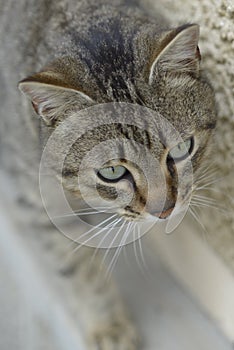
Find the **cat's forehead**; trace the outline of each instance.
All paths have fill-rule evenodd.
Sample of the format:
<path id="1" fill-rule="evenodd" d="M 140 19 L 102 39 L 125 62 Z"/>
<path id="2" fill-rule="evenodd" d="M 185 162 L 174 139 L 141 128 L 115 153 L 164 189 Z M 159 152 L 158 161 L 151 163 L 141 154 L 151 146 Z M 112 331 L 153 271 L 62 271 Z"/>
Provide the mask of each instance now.
<path id="1" fill-rule="evenodd" d="M 163 118 L 167 119 L 182 136 L 190 135 L 203 130 L 212 129 L 215 127 L 216 119 L 216 111 L 213 90 L 206 81 L 195 79 L 189 76 L 174 76 L 170 75 L 165 77 L 162 81 L 145 93 L 146 98 L 149 106 L 162 116 Z"/>
<path id="2" fill-rule="evenodd" d="M 143 164 L 151 164 L 154 158 L 159 159 L 166 149 L 173 147 L 177 144 L 182 141 L 181 135 L 171 123 L 159 113 L 149 108 L 138 105 L 126 103 L 112 103 L 108 104 L 100 104 L 80 111 L 68 118 L 56 128 L 52 136 L 54 140 L 52 152 L 57 157 L 62 156 L 67 149 L 66 163 L 73 164 L 76 168 L 82 161 L 85 168 L 90 167 L 90 163 L 95 168 L 99 168 L 110 161 L 116 159 L 129 160 L 133 163 L 137 160 L 141 159 Z"/>
<path id="3" fill-rule="evenodd" d="M 107 103 L 96 105 L 78 113 L 78 116 L 74 118 L 75 125 L 79 120 L 82 124 L 82 128 L 89 136 L 94 135 L 100 142 L 108 139 L 119 140 L 124 139 L 134 141 L 145 145 L 149 148 L 161 148 L 161 144 L 166 145 L 180 142 L 180 132 L 166 116 L 162 114 L 163 110 L 149 108 L 138 104 L 126 103 Z M 77 127 L 81 128 L 81 124 L 79 122 Z"/>

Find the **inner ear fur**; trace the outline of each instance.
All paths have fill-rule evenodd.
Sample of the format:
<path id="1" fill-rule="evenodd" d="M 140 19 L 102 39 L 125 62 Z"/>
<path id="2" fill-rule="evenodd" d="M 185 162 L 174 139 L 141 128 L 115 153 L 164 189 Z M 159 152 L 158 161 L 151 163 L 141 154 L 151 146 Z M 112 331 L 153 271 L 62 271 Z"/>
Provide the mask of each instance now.
<path id="1" fill-rule="evenodd" d="M 153 84 L 156 75 L 158 71 L 185 73 L 194 75 L 199 77 L 200 63 L 201 58 L 200 53 L 198 46 L 199 34 L 199 26 L 196 24 L 188 24 L 172 30 L 166 33 L 159 46 L 156 50 L 153 55 L 151 65 L 150 63 L 149 79 L 148 81 L 150 85 Z"/>
<path id="2" fill-rule="evenodd" d="M 68 111 L 76 109 L 80 106 L 83 108 L 94 104 L 94 100 L 85 92 L 80 89 L 72 87 L 69 83 L 67 83 L 65 78 L 60 72 L 44 71 L 43 72 L 37 73 L 19 82 L 19 88 L 31 101 L 35 111 L 44 120 L 47 125 L 53 125 L 56 121 L 61 120 L 67 115 Z"/>

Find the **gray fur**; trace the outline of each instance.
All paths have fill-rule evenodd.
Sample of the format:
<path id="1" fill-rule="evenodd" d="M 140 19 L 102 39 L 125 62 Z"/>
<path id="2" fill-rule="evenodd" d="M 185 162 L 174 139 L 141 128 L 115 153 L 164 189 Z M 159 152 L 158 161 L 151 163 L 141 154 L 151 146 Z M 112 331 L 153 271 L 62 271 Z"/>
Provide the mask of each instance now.
<path id="1" fill-rule="evenodd" d="M 54 231 L 43 211 L 38 192 L 38 166 L 41 153 L 49 136 L 71 116 L 77 115 L 88 107 L 98 106 L 102 103 L 117 102 L 134 104 L 148 108 L 159 113 L 174 126 L 184 140 L 193 135 L 195 139 L 196 147 L 192 158 L 195 180 L 206 163 L 211 138 L 216 120 L 215 102 L 212 89 L 206 79 L 200 65 L 200 54 L 197 48 L 198 32 L 198 25 L 187 25 L 172 29 L 160 18 L 151 16 L 143 1 L 139 3 L 135 2 L 95 0 L 82 1 L 70 0 L 37 1 L 33 0 L 16 2 L 10 0 L 1 4 L 0 27 L 1 44 L 0 59 L 0 74 L 1 86 L 6 87 L 0 91 L 1 114 L 0 144 L 1 150 L 1 166 L 13 190 L 13 203 L 21 203 L 20 216 L 31 208 L 31 219 L 26 222 L 26 227 L 30 222 L 39 222 L 39 231 L 42 224 Z M 153 172 L 157 173 L 157 168 L 150 168 L 150 164 L 144 163 L 144 156 L 139 145 L 144 146 L 156 161 L 160 163 L 167 180 L 165 211 L 175 205 L 177 198 L 177 175 L 172 163 L 167 162 L 167 156 L 171 146 L 156 137 L 155 133 L 161 128 L 151 116 L 146 119 L 147 129 L 144 133 L 140 127 L 113 125 L 101 126 L 85 134 L 72 147 L 65 160 L 61 181 L 66 189 L 73 193 L 80 195 L 80 189 L 77 185 L 77 174 L 79 170 L 84 171 L 84 188 L 90 198 L 94 197 L 94 182 L 98 181 L 97 188 L 102 199 L 116 199 L 117 185 L 104 183 L 96 179 L 92 163 L 88 164 L 86 168 L 80 169 L 82 160 L 93 147 L 107 140 L 124 140 L 118 151 L 120 164 L 127 167 L 134 179 L 134 191 L 124 185 L 119 193 L 119 215 L 124 216 L 129 220 L 145 219 L 146 215 L 158 212 L 164 195 L 158 174 L 152 176 L 151 190 L 148 206 L 146 206 L 148 190 L 144 178 L 133 163 L 126 161 L 125 155 L 129 155 L 137 161 L 139 157 L 149 173 Z M 125 350 L 136 349 L 136 337 L 129 326 L 129 333 L 122 344 L 121 335 L 123 325 L 129 322 L 125 314 L 121 311 L 121 303 L 114 297 L 117 307 L 106 311 L 108 320 L 113 319 L 110 323 L 117 324 L 117 335 L 110 341 L 119 349 Z M 55 159 L 63 156 L 63 142 L 66 138 L 66 130 L 62 130 L 62 140 L 52 151 Z M 186 180 L 187 169 L 186 164 L 181 171 L 184 181 L 181 197 L 186 197 L 193 189 L 188 187 Z M 16 85 L 20 82 L 19 87 L 34 104 L 34 112 L 30 102 L 20 95 Z M 133 198 L 130 205 L 124 206 L 128 192 L 133 191 Z M 93 288 L 92 282 L 77 271 L 78 276 Z M 98 314 L 97 310 L 88 310 L 93 321 Z M 79 129 L 85 128 L 86 119 L 79 121 Z M 91 335 L 93 345 L 97 342 L 95 330 Z M 107 287 L 107 294 L 114 295 L 112 289 Z M 101 113 L 95 117 L 101 122 L 103 117 Z M 110 148 L 110 159 L 114 159 Z M 15 205 L 16 214 L 20 206 Z M 106 302 L 100 298 L 100 305 Z M 60 236 L 61 245 L 65 244 Z"/>

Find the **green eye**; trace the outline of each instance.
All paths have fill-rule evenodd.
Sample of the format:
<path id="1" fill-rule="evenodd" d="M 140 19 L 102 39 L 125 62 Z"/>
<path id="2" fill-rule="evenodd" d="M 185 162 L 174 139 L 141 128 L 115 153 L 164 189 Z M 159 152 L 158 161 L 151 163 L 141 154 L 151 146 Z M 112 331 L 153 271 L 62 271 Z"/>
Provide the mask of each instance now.
<path id="1" fill-rule="evenodd" d="M 117 166 L 112 166 L 103 168 L 98 171 L 97 175 L 103 180 L 112 181 L 114 182 L 119 180 L 124 176 L 127 171 L 128 170 L 124 167 L 119 165 Z"/>
<path id="2" fill-rule="evenodd" d="M 176 146 L 172 148 L 169 152 L 169 157 L 173 159 L 175 161 L 179 161 L 184 159 L 192 152 L 193 148 L 193 139 L 192 137 L 180 143 Z"/>

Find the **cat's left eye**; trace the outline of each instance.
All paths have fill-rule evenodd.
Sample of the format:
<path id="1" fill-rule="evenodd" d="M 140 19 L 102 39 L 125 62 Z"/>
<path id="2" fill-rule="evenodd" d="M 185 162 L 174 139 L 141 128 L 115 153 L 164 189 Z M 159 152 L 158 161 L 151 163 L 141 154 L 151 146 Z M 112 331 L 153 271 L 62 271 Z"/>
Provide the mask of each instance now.
<path id="1" fill-rule="evenodd" d="M 169 157 L 175 161 L 179 161 L 183 160 L 189 156 L 192 152 L 193 148 L 193 142 L 194 144 L 193 137 L 192 137 L 182 142 L 181 142 L 170 150 L 168 154 Z"/>
<path id="2" fill-rule="evenodd" d="M 126 174 L 127 170 L 125 167 L 119 165 L 117 166 L 112 166 L 99 169 L 99 170 L 97 173 L 97 174 L 102 180 L 112 182 L 116 182 L 118 181 Z"/>

